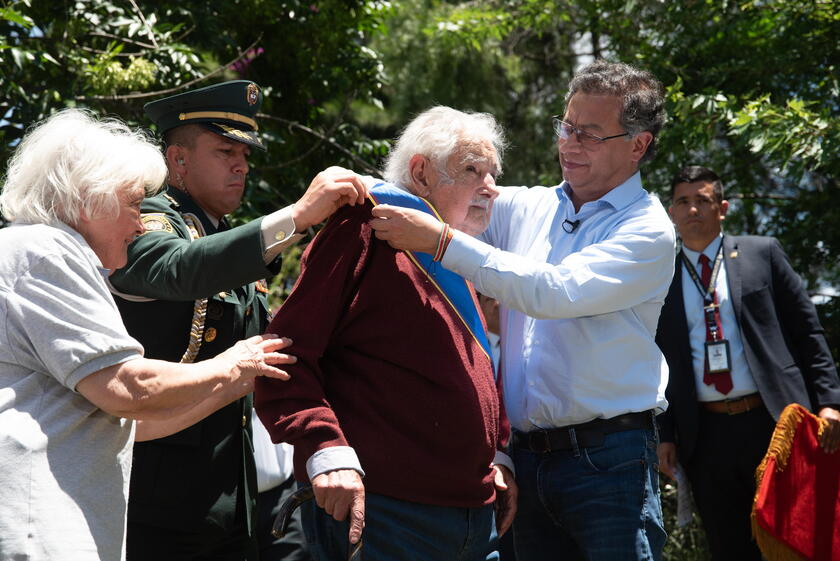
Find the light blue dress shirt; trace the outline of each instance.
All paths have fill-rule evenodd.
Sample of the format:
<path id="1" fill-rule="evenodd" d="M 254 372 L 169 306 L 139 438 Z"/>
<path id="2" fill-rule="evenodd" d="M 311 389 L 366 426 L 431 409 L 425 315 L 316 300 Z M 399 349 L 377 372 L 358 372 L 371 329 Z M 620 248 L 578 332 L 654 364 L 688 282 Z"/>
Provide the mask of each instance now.
<path id="1" fill-rule="evenodd" d="M 704 402 L 738 398 L 758 391 L 745 357 L 739 329 L 729 294 L 725 259 L 720 268 L 716 282 L 716 289 L 724 338 L 729 341 L 733 389 L 727 394 L 722 394 L 712 385 L 706 385 L 703 381 L 705 362 L 705 351 L 706 329 L 703 311 L 703 298 L 687 271 L 682 272 L 682 286 L 684 303 L 696 383 L 698 401 Z M 713 264 L 723 238 L 719 236 L 705 248 L 703 252 Z M 699 262 L 700 253 L 683 247 L 684 251 L 700 277 L 701 273 Z"/>
<path id="2" fill-rule="evenodd" d="M 474 282 L 478 291 L 499 300 L 501 307 L 502 354 L 505 403 L 512 426 L 523 431 L 564 426 L 651 408 L 661 413 L 666 407 L 667 365 L 654 340 L 658 318 L 674 272 L 675 230 L 659 200 L 643 190 L 638 172 L 598 200 L 586 203 L 575 213 L 568 184 L 552 187 L 505 187 L 495 204 L 490 226 L 479 240 L 457 231 L 444 256 L 442 265 Z M 581 221 L 575 231 L 568 234 L 562 227 L 563 220 Z"/>

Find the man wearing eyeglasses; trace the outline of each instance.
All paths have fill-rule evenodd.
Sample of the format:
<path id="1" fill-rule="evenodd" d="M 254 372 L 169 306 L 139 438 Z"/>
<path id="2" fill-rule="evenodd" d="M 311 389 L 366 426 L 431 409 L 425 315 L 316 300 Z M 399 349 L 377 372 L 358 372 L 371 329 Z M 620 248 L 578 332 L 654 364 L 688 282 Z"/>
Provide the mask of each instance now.
<path id="1" fill-rule="evenodd" d="M 443 266 L 474 282 L 477 290 L 501 302 L 502 368 L 505 404 L 514 433 L 512 450 L 520 492 L 518 515 L 513 525 L 518 561 L 553 559 L 562 551 L 565 559 L 608 561 L 660 559 L 665 538 L 659 501 L 654 416 L 666 408 L 667 365 L 654 340 L 657 322 L 674 270 L 675 232 L 661 203 L 643 189 L 638 167 L 653 156 L 657 135 L 665 120 L 661 85 L 651 74 L 624 64 L 597 61 L 582 69 L 570 83 L 564 116 L 553 119 L 564 181 L 556 187 L 502 188 L 488 230 L 477 239 L 456 231 L 442 259 Z M 380 238 L 401 249 L 434 252 L 442 226 L 403 209 L 378 205 L 372 224 Z"/>

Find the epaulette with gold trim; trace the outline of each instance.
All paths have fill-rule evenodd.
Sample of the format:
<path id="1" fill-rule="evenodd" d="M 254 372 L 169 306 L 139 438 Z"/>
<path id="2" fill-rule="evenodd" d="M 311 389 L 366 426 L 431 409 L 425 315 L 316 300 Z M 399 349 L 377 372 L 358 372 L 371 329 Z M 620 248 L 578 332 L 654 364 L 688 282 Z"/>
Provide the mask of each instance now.
<path id="1" fill-rule="evenodd" d="M 162 193 L 163 197 L 167 199 L 173 208 L 177 208 L 176 209 L 180 207 L 180 203 L 173 197 L 167 193 Z"/>

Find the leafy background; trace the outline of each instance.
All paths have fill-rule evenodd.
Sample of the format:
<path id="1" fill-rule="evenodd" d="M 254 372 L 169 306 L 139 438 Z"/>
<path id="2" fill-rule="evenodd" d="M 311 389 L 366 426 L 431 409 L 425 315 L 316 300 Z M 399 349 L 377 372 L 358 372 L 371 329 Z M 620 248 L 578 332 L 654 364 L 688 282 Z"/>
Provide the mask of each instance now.
<path id="1" fill-rule="evenodd" d="M 662 135 L 659 156 L 642 170 L 646 186 L 666 200 L 670 176 L 683 165 L 702 163 L 722 175 L 733 210 L 726 221 L 727 232 L 778 236 L 816 301 L 835 357 L 840 357 L 840 299 L 837 295 L 840 212 L 837 203 L 840 160 L 839 82 L 840 6 L 829 0 L 681 0 L 513 0 L 455 1 L 433 0 L 378 1 L 368 0 L 228 0 L 224 2 L 61 0 L 0 0 L 0 162 L 5 162 L 27 126 L 66 106 L 88 107 L 147 127 L 141 105 L 165 94 L 238 77 L 254 80 L 265 89 L 261 130 L 270 150 L 253 156 L 248 195 L 235 220 L 246 220 L 294 201 L 318 171 L 334 163 L 374 174 L 394 135 L 415 114 L 435 103 L 494 113 L 507 128 L 510 144 L 502 185 L 555 184 L 561 180 L 549 116 L 562 112 L 565 87 L 576 68 L 596 57 L 629 62 L 653 71 L 667 87 L 669 123 Z M 703 541 L 695 528 L 673 532 L 666 553 L 670 559 L 706 559 Z M 273 285 L 277 301 L 290 289 L 297 272 L 294 255 Z M 667 511 L 672 508 L 669 487 L 663 487 Z"/>

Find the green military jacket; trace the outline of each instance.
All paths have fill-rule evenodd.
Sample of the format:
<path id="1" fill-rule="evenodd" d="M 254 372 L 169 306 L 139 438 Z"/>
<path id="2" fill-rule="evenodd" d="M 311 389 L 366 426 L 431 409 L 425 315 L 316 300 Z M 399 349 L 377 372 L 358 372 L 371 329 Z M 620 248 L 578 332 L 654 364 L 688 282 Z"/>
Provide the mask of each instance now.
<path id="1" fill-rule="evenodd" d="M 148 231 L 129 245 L 127 266 L 110 276 L 116 300 L 129 333 L 143 344 L 146 357 L 174 361 L 195 362 L 215 356 L 239 340 L 264 332 L 268 317 L 268 304 L 262 279 L 279 271 L 279 259 L 265 266 L 260 228 L 262 218 L 229 230 L 223 222 L 218 229 L 188 195 L 170 186 L 166 191 L 142 202 L 142 220 Z M 226 406 L 191 427 L 165 438 L 135 444 L 127 522 L 194 532 L 217 532 L 241 523 L 252 529 L 257 490 L 251 431 L 251 395 Z"/>

